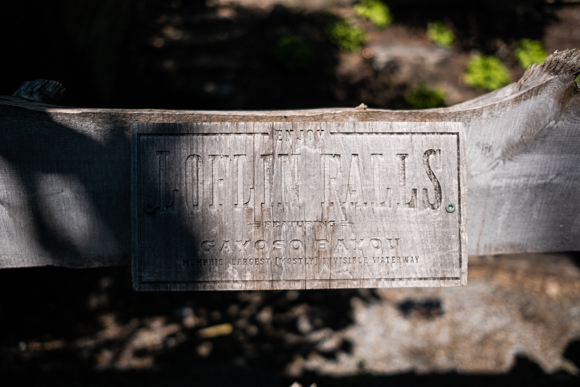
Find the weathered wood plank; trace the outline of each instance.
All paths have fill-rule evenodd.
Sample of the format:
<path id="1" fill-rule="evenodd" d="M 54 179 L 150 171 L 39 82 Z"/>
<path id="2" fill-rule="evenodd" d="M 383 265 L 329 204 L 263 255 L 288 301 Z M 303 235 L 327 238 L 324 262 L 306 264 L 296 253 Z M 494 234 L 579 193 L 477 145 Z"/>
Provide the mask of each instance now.
<path id="1" fill-rule="evenodd" d="M 463 124 L 442 122 L 422 123 L 360 122 L 240 123 L 134 124 L 132 132 L 132 187 L 133 281 L 136 290 L 224 290 L 366 288 L 423 286 L 454 286 L 467 284 L 467 250 L 465 234 L 465 165 Z"/>
<path id="2" fill-rule="evenodd" d="M 66 90 L 59 82 L 41 79 L 24 82 L 16 91 L 13 95 L 13 97 L 18 97 L 30 101 L 51 104 L 58 103 L 66 94 Z"/>
<path id="3" fill-rule="evenodd" d="M 450 108 L 419 111 L 358 110 L 345 108 L 289 111 L 230 112 L 64 108 L 23 101 L 12 97 L 0 97 L 0 128 L 3 138 L 0 148 L 0 268 L 51 265 L 87 267 L 130 263 L 130 125 L 142 123 L 251 122 L 460 122 L 465 124 L 466 134 L 468 219 L 467 223 L 468 253 L 478 255 L 506 253 L 580 251 L 580 186 L 579 173 L 580 107 L 579 92 L 573 78 L 580 72 L 580 55 L 572 50 L 553 54 L 540 66 L 532 66 L 519 82 L 474 100 Z"/>

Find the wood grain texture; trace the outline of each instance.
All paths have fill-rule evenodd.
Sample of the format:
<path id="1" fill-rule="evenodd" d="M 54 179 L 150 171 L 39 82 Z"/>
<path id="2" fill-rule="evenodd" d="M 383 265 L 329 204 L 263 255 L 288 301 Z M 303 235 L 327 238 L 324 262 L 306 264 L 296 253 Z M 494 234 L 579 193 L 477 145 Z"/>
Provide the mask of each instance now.
<path id="1" fill-rule="evenodd" d="M 66 94 L 66 90 L 59 82 L 41 79 L 38 79 L 34 81 L 27 81 L 20 85 L 19 87 L 13 95 L 13 97 L 18 97 L 29 101 L 53 104 L 58 103 Z"/>
<path id="2" fill-rule="evenodd" d="M 465 124 L 466 138 L 468 220 L 467 218 L 468 252 L 475 255 L 506 253 L 580 251 L 580 182 L 579 177 L 580 106 L 579 91 L 573 79 L 580 71 L 579 53 L 566 51 L 553 54 L 540 66 L 532 66 L 519 82 L 479 98 L 450 108 L 419 111 L 359 110 L 348 108 L 283 111 L 235 112 L 203 111 L 131 110 L 64 108 L 24 101 L 13 97 L 0 97 L 0 127 L 3 137 L 0 149 L 0 268 L 51 265 L 82 267 L 128 264 L 131 252 L 130 221 L 130 145 L 131 125 L 143 123 L 223 123 L 230 126 L 240 122 L 276 122 L 280 123 L 315 122 L 459 122 Z"/>
<path id="3" fill-rule="evenodd" d="M 458 286 L 467 282 L 467 251 L 465 233 L 465 168 L 463 123 L 426 123 L 350 122 L 240 123 L 138 124 L 133 126 L 132 147 L 133 278 L 136 290 L 222 290 L 368 288 L 419 286 Z"/>

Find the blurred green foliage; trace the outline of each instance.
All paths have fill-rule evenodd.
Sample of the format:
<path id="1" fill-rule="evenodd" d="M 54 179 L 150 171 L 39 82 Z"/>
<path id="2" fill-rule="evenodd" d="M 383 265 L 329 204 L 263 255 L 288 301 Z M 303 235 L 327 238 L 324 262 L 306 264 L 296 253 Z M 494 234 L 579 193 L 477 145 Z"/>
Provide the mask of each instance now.
<path id="1" fill-rule="evenodd" d="M 272 52 L 276 60 L 284 67 L 289 70 L 294 71 L 301 70 L 309 67 L 312 63 L 314 59 L 314 51 L 310 43 L 304 37 L 293 35 L 289 35 L 280 38 L 275 45 Z"/>
<path id="2" fill-rule="evenodd" d="M 380 28 L 384 28 L 392 23 L 393 19 L 388 6 L 383 3 L 379 0 L 362 0 L 352 8 L 356 15 L 365 18 L 369 20 L 373 23 L 375 27 Z"/>
<path id="3" fill-rule="evenodd" d="M 432 23 L 428 23 L 427 32 L 430 39 L 438 45 L 445 48 L 451 47 L 455 39 L 455 36 L 452 30 L 439 21 L 437 21 Z"/>
<path id="4" fill-rule="evenodd" d="M 522 39 L 518 42 L 518 46 L 514 53 L 516 59 L 521 66 L 526 70 L 531 64 L 536 63 L 540 64 L 547 58 L 548 54 L 540 41 L 536 40 L 526 39 Z"/>
<path id="5" fill-rule="evenodd" d="M 332 43 L 338 46 L 341 50 L 346 51 L 355 52 L 360 49 L 365 42 L 366 38 L 364 31 L 358 27 L 355 26 L 348 21 L 343 20 L 341 21 L 335 21 L 327 26 L 326 31 L 327 35 Z"/>
<path id="6" fill-rule="evenodd" d="M 490 91 L 495 90 L 509 84 L 510 78 L 508 71 L 504 64 L 497 58 L 493 56 L 484 56 L 478 55 L 471 58 L 468 63 L 464 77 L 465 83 L 470 86 L 479 89 Z"/>
<path id="7" fill-rule="evenodd" d="M 446 107 L 445 98 L 445 94 L 442 90 L 438 89 L 432 89 L 424 85 L 421 85 L 406 93 L 405 98 L 406 102 L 410 104 L 414 109 L 426 109 L 431 108 Z"/>

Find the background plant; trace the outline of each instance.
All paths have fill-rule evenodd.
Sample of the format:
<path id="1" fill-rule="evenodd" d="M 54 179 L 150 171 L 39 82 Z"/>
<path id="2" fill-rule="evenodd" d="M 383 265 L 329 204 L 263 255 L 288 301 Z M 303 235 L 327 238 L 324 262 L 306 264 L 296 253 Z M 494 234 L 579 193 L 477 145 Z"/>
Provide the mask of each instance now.
<path id="1" fill-rule="evenodd" d="M 364 31 L 360 28 L 345 20 L 332 22 L 327 28 L 326 31 L 327 35 L 332 43 L 338 46 L 341 50 L 346 51 L 355 52 L 360 49 L 365 42 L 366 38 Z"/>
<path id="2" fill-rule="evenodd" d="M 464 79 L 466 84 L 477 89 L 489 91 L 495 90 L 506 85 L 510 82 L 509 74 L 504 64 L 497 58 L 493 56 L 484 56 L 478 55 L 471 58 L 468 63 L 464 75 Z"/>
<path id="3" fill-rule="evenodd" d="M 537 40 L 526 39 L 522 39 L 518 42 L 518 46 L 514 53 L 516 59 L 521 66 L 526 70 L 531 64 L 536 63 L 540 64 L 547 58 L 548 54 L 545 49 L 541 42 Z"/>
<path id="4" fill-rule="evenodd" d="M 280 38 L 276 43 L 272 51 L 275 58 L 281 65 L 289 70 L 294 71 L 304 69 L 310 66 L 314 59 L 314 52 L 309 42 L 304 37 L 293 35 L 288 35 Z"/>
<path id="5" fill-rule="evenodd" d="M 442 90 L 438 89 L 431 89 L 425 85 L 421 85 L 408 92 L 405 96 L 405 100 L 415 109 L 422 109 L 444 107 L 446 106 L 445 99 L 445 94 Z"/>
<path id="6" fill-rule="evenodd" d="M 446 25 L 439 21 L 437 21 L 432 23 L 428 23 L 427 29 L 427 33 L 430 39 L 438 45 L 442 47 L 451 47 L 455 39 L 455 36 L 452 30 L 447 27 Z"/>
<path id="7" fill-rule="evenodd" d="M 378 0 L 363 0 L 356 4 L 353 8 L 356 15 L 367 19 L 371 21 L 375 27 L 380 28 L 384 28 L 391 24 L 393 20 L 392 16 L 389 9 L 387 5 Z"/>

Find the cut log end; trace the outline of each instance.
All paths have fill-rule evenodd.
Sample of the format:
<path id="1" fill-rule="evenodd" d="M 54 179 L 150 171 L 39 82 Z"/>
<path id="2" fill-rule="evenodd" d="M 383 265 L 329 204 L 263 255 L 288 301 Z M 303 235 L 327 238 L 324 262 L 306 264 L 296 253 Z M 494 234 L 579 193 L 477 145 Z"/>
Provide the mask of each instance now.
<path id="1" fill-rule="evenodd" d="M 513 91 L 520 91 L 556 76 L 565 75 L 569 76 L 573 79 L 580 74 L 580 51 L 575 49 L 569 49 L 562 51 L 556 51 L 547 58 L 540 64 L 532 64 L 526 71 L 522 77 L 517 83 Z"/>
<path id="2" fill-rule="evenodd" d="M 20 86 L 12 96 L 17 97 L 30 101 L 51 104 L 57 104 L 66 94 L 66 90 L 63 85 L 56 81 L 41 79 L 33 81 L 27 81 L 21 84 Z"/>

